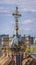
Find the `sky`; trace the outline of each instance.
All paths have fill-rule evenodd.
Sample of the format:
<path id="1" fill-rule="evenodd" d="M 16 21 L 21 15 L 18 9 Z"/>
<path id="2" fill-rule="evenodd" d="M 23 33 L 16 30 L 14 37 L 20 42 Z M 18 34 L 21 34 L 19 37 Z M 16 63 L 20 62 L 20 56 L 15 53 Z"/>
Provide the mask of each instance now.
<path id="1" fill-rule="evenodd" d="M 15 28 L 15 17 L 11 14 L 14 13 L 15 13 L 16 7 L 17 5 L 19 13 L 21 13 L 22 16 L 19 18 L 19 23 L 18 21 L 19 26 L 18 24 L 19 29 L 18 33 L 22 35 L 23 37 L 24 33 L 26 35 L 30 35 L 36 37 L 36 0 L 0 0 L 0 35 L 3 34 L 10 34 L 8 35 L 12 36 L 16 33 Z"/>

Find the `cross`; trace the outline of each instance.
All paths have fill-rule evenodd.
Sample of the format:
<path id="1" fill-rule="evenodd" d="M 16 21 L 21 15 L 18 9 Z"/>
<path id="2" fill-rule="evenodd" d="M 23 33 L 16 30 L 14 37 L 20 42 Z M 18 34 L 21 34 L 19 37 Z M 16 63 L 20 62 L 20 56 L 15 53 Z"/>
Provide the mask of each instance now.
<path id="1" fill-rule="evenodd" d="M 16 13 L 11 14 L 17 18 L 22 15 L 20 13 L 19 15 L 18 8 L 17 6 L 16 9 Z"/>
<path id="2" fill-rule="evenodd" d="M 16 20 L 16 35 L 18 35 L 18 17 L 22 15 L 20 13 L 19 15 L 18 8 L 17 6 L 16 8 L 16 13 L 11 14 L 14 16 L 15 16 Z"/>

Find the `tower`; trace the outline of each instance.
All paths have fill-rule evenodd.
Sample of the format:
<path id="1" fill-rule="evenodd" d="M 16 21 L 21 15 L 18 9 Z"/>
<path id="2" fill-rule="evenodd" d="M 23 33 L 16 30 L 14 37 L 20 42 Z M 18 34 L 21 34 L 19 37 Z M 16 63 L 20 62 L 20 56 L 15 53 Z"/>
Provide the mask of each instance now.
<path id="1" fill-rule="evenodd" d="M 18 7 L 16 7 L 16 12 L 11 15 L 15 16 L 16 24 L 16 43 L 15 41 L 16 45 L 17 46 L 15 46 L 17 51 L 16 52 L 16 65 L 21 65 L 22 64 L 21 60 L 22 62 L 22 54 L 19 53 L 20 48 L 19 47 L 18 48 L 19 44 L 20 35 L 18 40 L 18 28 L 19 30 L 18 25 L 18 19 L 21 15 L 20 13 L 19 15 Z M 17 43 L 18 43 L 18 44 L 17 45 Z M 17 53 L 18 53 L 18 54 L 17 55 Z"/>

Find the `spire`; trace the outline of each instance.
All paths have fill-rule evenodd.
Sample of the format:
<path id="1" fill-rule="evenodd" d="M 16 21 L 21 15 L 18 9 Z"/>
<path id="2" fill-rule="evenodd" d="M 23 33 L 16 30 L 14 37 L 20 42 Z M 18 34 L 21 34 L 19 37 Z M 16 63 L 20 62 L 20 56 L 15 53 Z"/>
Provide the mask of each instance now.
<path id="1" fill-rule="evenodd" d="M 21 15 L 20 13 L 19 15 L 18 8 L 17 6 L 16 8 L 16 12 L 11 15 L 15 16 L 16 22 L 16 34 L 18 37 L 18 19 Z"/>

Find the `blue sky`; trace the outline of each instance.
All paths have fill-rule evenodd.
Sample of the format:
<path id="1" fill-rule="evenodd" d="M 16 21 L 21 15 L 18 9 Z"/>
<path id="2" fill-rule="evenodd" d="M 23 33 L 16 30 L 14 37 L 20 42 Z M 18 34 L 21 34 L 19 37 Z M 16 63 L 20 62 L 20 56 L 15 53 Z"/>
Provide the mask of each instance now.
<path id="1" fill-rule="evenodd" d="M 22 16 L 19 18 L 19 24 L 18 22 L 19 26 L 19 35 L 20 33 L 23 37 L 24 34 L 34 36 L 36 37 L 36 0 L 0 0 L 0 34 L 9 34 L 11 37 L 14 33 L 15 35 L 16 30 L 15 32 L 15 19 L 12 15 L 12 13 L 14 13 L 17 5 L 19 9 L 19 14 L 20 12 Z"/>

